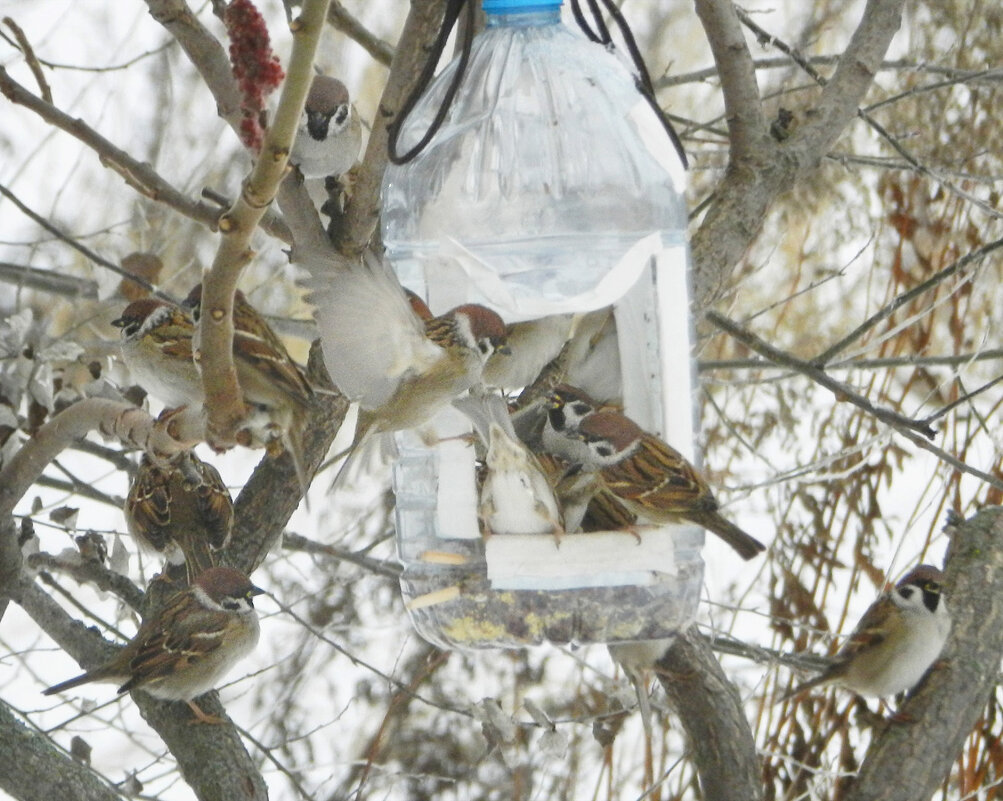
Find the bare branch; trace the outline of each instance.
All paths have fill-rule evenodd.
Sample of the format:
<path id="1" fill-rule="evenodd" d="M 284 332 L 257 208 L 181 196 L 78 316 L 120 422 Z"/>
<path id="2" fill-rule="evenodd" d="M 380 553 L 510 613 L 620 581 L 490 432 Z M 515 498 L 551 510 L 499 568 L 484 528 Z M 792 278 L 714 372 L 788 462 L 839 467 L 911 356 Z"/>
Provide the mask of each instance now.
<path id="1" fill-rule="evenodd" d="M 336 29 L 344 33 L 363 48 L 373 59 L 382 64 L 389 67 L 394 55 L 394 48 L 390 45 L 376 36 L 351 15 L 338 0 L 332 0 L 327 17 L 327 22 Z"/>
<path id="2" fill-rule="evenodd" d="M 697 308 L 704 308 L 711 303 L 758 232 L 770 207 L 779 195 L 789 189 L 803 172 L 817 167 L 853 117 L 898 26 L 903 0 L 868 0 L 862 18 L 810 122 L 800 127 L 780 146 L 769 138 L 764 124 L 759 132 L 744 134 L 742 162 L 732 160 L 704 220 L 692 238 L 694 266 L 694 301 Z M 730 95 L 749 104 L 749 86 L 754 82 L 752 61 L 745 47 L 717 29 L 708 31 L 726 98 Z M 701 0 L 697 7 L 706 27 L 727 24 L 730 31 L 738 23 L 731 5 L 721 0 Z"/>
<path id="3" fill-rule="evenodd" d="M 199 413 L 186 408 L 173 415 L 156 420 L 146 412 L 128 403 L 99 398 L 88 398 L 75 403 L 50 419 L 32 436 L 0 471 L 0 520 L 9 516 L 16 504 L 49 463 L 76 439 L 95 429 L 108 437 L 115 437 L 132 446 L 160 455 L 171 455 L 189 449 L 202 440 L 203 424 Z"/>
<path id="4" fill-rule="evenodd" d="M 889 317 L 898 309 L 913 299 L 933 288 L 943 281 L 970 266 L 979 262 L 986 256 L 1003 246 L 1003 237 L 966 254 L 948 266 L 893 300 L 858 326 L 850 333 L 812 360 L 813 364 L 824 366 L 835 356 L 880 322 Z"/>
<path id="5" fill-rule="evenodd" d="M 98 294 L 98 285 L 96 281 L 79 278 L 51 270 L 37 268 L 26 265 L 13 264 L 8 262 L 0 262 L 0 281 L 35 290 L 49 292 L 70 297 L 79 297 L 97 300 Z"/>
<path id="6" fill-rule="evenodd" d="M 753 61 L 741 29 L 735 6 L 728 0 L 696 0 L 696 10 L 706 33 L 720 76 L 730 137 L 730 164 L 735 169 L 747 159 L 756 159 L 773 147 L 768 134 L 768 126 L 762 109 Z"/>
<path id="7" fill-rule="evenodd" d="M 146 0 L 146 4 L 152 17 L 168 31 L 181 46 L 206 83 L 216 102 L 218 115 L 238 134 L 241 121 L 240 93 L 232 73 L 227 53 L 214 36 L 202 25 L 183 0 Z"/>
<path id="8" fill-rule="evenodd" d="M 995 476 L 972 467 L 941 448 L 933 445 L 925 438 L 933 439 L 936 433 L 927 420 L 914 420 L 887 409 L 877 407 L 844 384 L 832 378 L 814 364 L 799 359 L 791 354 L 774 347 L 732 321 L 714 311 L 708 311 L 705 316 L 708 320 L 748 347 L 771 361 L 794 370 L 805 375 L 833 392 L 837 399 L 849 402 L 890 426 L 919 447 L 934 454 L 942 461 L 960 471 L 974 476 L 1003 491 L 1003 482 Z"/>
<path id="9" fill-rule="evenodd" d="M 50 738 L 43 733 L 29 729 L 7 704 L 0 700 L 0 787 L 19 801 L 41 798 L 73 799 L 77 801 L 120 801 L 121 796 L 117 789 L 101 781 L 97 774 L 56 748 Z"/>
<path id="10" fill-rule="evenodd" d="M 770 345 L 752 333 L 720 314 L 712 310 L 705 315 L 709 321 L 744 345 L 775 363 L 793 369 L 833 392 L 838 400 L 847 401 L 897 429 L 912 429 L 932 439 L 937 433 L 923 421 L 917 421 L 890 410 L 877 407 L 847 385 L 832 378 L 813 363 L 809 363 Z"/>
<path id="11" fill-rule="evenodd" d="M 59 229 L 42 216 L 35 212 L 27 206 L 5 186 L 0 183 L 0 194 L 7 198 L 21 211 L 44 229 L 82 254 L 91 261 L 109 270 L 126 279 L 134 282 L 155 294 L 162 296 L 153 285 L 141 278 L 132 274 L 102 257 Z"/>
<path id="12" fill-rule="evenodd" d="M 707 801 L 755 800 L 764 797 L 755 742 L 738 692 L 714 657 L 705 638 L 694 627 L 678 637 L 656 664 L 656 674 L 667 694 L 671 705 L 683 724 L 700 779 L 703 798 Z"/>
<path id="13" fill-rule="evenodd" d="M 293 24 L 294 40 L 287 73 L 272 122 L 265 134 L 260 153 L 238 199 L 220 220 L 221 239 L 212 265 L 204 278 L 200 324 L 201 371 L 208 416 L 207 430 L 214 444 L 232 444 L 237 426 L 245 413 L 232 355 L 233 331 L 233 298 L 239 276 L 253 256 L 250 246 L 251 235 L 274 197 L 280 182 L 286 172 L 289 153 L 313 74 L 312 66 L 330 0 L 305 0 L 301 14 Z"/>
<path id="14" fill-rule="evenodd" d="M 387 164 L 388 125 L 395 119 L 405 98 L 416 82 L 428 53 L 428 48 L 435 37 L 442 19 L 445 5 L 444 0 L 435 0 L 430 2 L 412 3 L 397 47 L 369 139 L 365 155 L 354 184 L 352 197 L 347 206 L 342 229 L 336 243 L 342 252 L 351 253 L 360 251 L 369 243 L 376 226 L 380 210 L 380 194 L 383 175 Z"/>
<path id="15" fill-rule="evenodd" d="M 176 189 L 155 171 L 150 164 L 140 162 L 105 138 L 79 118 L 72 118 L 51 104 L 33 94 L 9 76 L 5 69 L 0 66 L 0 91 L 10 100 L 31 110 L 48 123 L 70 134 L 96 152 L 102 164 L 118 173 L 129 186 L 145 197 L 160 202 L 215 231 L 221 212 L 219 208 L 188 197 Z"/>

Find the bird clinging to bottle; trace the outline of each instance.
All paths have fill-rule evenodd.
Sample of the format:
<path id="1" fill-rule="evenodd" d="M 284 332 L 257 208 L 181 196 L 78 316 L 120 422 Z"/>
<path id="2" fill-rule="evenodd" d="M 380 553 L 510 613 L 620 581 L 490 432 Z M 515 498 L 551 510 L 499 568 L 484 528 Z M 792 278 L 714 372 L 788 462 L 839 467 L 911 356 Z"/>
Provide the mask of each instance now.
<path id="1" fill-rule="evenodd" d="M 159 699 L 185 701 L 200 722 L 223 723 L 222 719 L 208 715 L 194 702 L 195 698 L 213 689 L 237 662 L 252 651 L 259 638 L 259 625 L 252 598 L 264 592 L 252 584 L 246 575 L 230 567 L 214 567 L 199 574 L 193 584 L 169 597 L 160 608 L 143 621 L 136 635 L 108 662 L 81 675 L 48 688 L 44 695 L 56 694 L 90 682 L 108 682 L 120 684 L 118 693 L 141 690 Z"/>
<path id="2" fill-rule="evenodd" d="M 588 447 L 589 455 L 582 461 L 585 466 L 598 472 L 600 486 L 606 488 L 630 511 L 641 519 L 660 524 L 687 521 L 695 523 L 718 535 L 744 559 L 751 559 L 765 549 L 765 545 L 719 514 L 717 501 L 706 481 L 680 453 L 658 438 L 644 431 L 626 416 L 614 411 L 598 411 L 584 417 L 570 436 L 581 439 Z"/>
<path id="3" fill-rule="evenodd" d="M 916 685 L 938 657 L 945 644 L 952 623 L 942 593 L 943 573 L 934 566 L 921 564 L 908 572 L 891 591 L 883 594 L 868 608 L 829 668 L 785 695 L 785 699 L 798 695 L 814 687 L 827 684 L 837 684 L 863 696 L 884 697 L 908 690 Z"/>
<path id="4" fill-rule="evenodd" d="M 479 304 L 464 304 L 438 316 L 422 320 L 384 260 L 371 252 L 335 263 L 326 255 L 308 251 L 299 253 L 298 259 L 311 273 L 312 294 L 307 299 L 314 305 L 326 366 L 337 388 L 360 407 L 356 444 L 368 433 L 388 432 L 421 426 L 457 396 L 479 383 L 484 366 L 491 354 L 506 351 L 506 327 L 497 313 Z"/>

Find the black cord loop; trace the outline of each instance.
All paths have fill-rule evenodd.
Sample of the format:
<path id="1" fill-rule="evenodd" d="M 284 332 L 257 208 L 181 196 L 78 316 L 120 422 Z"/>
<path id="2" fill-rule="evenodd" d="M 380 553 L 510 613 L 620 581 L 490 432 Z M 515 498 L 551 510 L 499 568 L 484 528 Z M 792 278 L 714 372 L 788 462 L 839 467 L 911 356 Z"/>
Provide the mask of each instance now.
<path id="1" fill-rule="evenodd" d="M 443 22 L 418 80 L 404 101 L 396 118 L 388 127 L 388 158 L 394 165 L 401 165 L 411 161 L 422 152 L 441 127 L 460 87 L 468 67 L 472 44 L 475 15 L 474 0 L 447 0 Z M 418 142 L 403 155 L 398 152 L 399 137 L 404 123 L 431 82 L 438 62 L 464 5 L 467 11 L 466 25 L 462 41 L 459 62 L 447 91 L 428 129 Z M 606 11 L 616 24 L 637 72 L 635 83 L 639 92 L 655 113 L 679 156 L 684 168 L 688 168 L 689 162 L 678 134 L 662 108 L 658 104 L 651 78 L 627 21 L 613 0 L 601 0 Z M 582 11 L 580 0 L 571 0 L 572 15 L 588 40 L 611 49 L 615 47 L 597 0 L 586 0 L 593 21 L 591 26 Z"/>

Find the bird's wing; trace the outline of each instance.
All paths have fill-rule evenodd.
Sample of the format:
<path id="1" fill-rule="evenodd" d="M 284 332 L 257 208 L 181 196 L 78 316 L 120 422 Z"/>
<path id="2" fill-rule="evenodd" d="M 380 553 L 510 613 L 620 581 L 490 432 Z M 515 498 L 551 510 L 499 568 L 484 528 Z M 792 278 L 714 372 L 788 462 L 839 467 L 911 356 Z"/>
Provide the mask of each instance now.
<path id="1" fill-rule="evenodd" d="M 170 599 L 160 613 L 144 623 L 130 647 L 135 650 L 130 659 L 131 679 L 119 688 L 119 692 L 125 692 L 152 680 L 174 674 L 218 648 L 229 622 L 229 616 L 222 612 L 204 608 L 190 592 L 182 592 Z"/>
<path id="2" fill-rule="evenodd" d="M 706 507 L 717 508 L 706 484 L 694 468 L 676 451 L 664 443 L 645 436 L 640 449 L 629 458 L 603 469 L 602 476 L 605 483 L 614 494 L 621 498 L 643 505 L 651 505 L 667 511 L 675 509 L 686 510 Z"/>
<path id="3" fill-rule="evenodd" d="M 897 613 L 892 598 L 886 593 L 880 598 L 867 610 L 846 642 L 835 657 L 841 662 L 846 661 L 862 651 L 871 649 L 879 645 L 886 640 L 889 634 L 889 624 L 892 615 Z"/>
<path id="4" fill-rule="evenodd" d="M 279 350 L 267 339 L 245 331 L 237 330 L 234 332 L 235 356 L 259 372 L 271 385 L 279 388 L 292 400 L 303 406 L 308 406 L 314 393 L 301 368 L 289 356 L 284 347 L 279 343 Z"/>
<path id="5" fill-rule="evenodd" d="M 308 250 L 298 256 L 298 261 L 309 270 L 311 294 L 307 298 L 313 305 L 323 348 L 325 363 L 334 382 L 343 393 L 366 409 L 375 409 L 388 401 L 401 383 L 414 375 L 423 373 L 445 356 L 445 352 L 426 337 L 423 324 L 410 305 L 400 285 L 386 263 L 374 254 L 367 252 L 360 260 L 337 259 L 331 255 Z"/>

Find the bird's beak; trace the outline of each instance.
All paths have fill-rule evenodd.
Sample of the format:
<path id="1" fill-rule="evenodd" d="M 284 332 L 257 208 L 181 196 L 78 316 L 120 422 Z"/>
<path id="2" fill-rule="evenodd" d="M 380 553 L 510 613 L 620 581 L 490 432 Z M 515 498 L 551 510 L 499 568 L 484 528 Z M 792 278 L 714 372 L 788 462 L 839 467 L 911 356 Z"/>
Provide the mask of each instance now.
<path id="1" fill-rule="evenodd" d="M 251 589 L 250 589 L 249 593 L 251 597 L 266 594 L 266 591 L 256 586 L 252 585 Z"/>
<path id="2" fill-rule="evenodd" d="M 502 343 L 502 344 L 495 346 L 494 352 L 499 354 L 506 355 L 511 355 L 511 349 L 506 343 Z"/>
<path id="3" fill-rule="evenodd" d="M 111 325 L 121 328 L 126 326 L 129 322 L 124 318 L 121 317 L 111 321 Z"/>

